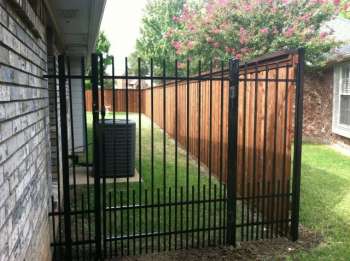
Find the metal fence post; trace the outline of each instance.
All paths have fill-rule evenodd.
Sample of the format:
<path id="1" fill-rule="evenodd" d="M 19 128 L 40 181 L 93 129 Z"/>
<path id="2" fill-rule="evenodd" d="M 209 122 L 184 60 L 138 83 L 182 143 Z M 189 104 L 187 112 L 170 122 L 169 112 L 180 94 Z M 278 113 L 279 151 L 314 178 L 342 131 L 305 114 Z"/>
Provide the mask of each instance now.
<path id="1" fill-rule="evenodd" d="M 60 110 L 61 143 L 62 147 L 62 160 L 63 182 L 63 189 L 64 211 L 64 221 L 65 243 L 65 260 L 72 260 L 72 244 L 71 231 L 70 208 L 70 202 L 69 179 L 69 157 L 68 144 L 67 121 L 67 112 L 66 89 L 65 62 L 65 59 L 63 55 L 58 56 L 59 78 L 59 88 Z"/>
<path id="2" fill-rule="evenodd" d="M 99 169 L 100 171 L 99 160 L 99 156 L 97 140 L 98 140 L 98 130 L 99 110 L 98 75 L 98 54 L 92 54 L 91 59 L 91 65 L 92 87 L 92 99 L 93 121 L 93 154 L 94 152 L 93 161 L 94 185 L 94 193 L 95 215 L 95 233 L 96 255 L 96 260 L 99 260 L 101 256 L 101 212 L 100 189 L 100 176 Z"/>
<path id="3" fill-rule="evenodd" d="M 303 95 L 304 73 L 304 49 L 302 48 L 298 50 L 298 60 L 296 82 L 295 110 L 294 148 L 293 174 L 292 193 L 292 201 L 291 232 L 292 240 L 295 241 L 298 239 L 299 225 L 300 192 L 301 170 L 302 139 L 303 117 Z"/>
<path id="4" fill-rule="evenodd" d="M 226 244 L 231 245 L 236 245 L 236 212 L 237 174 L 237 150 L 238 108 L 239 74 L 239 60 L 234 59 L 230 59 L 229 64 L 229 112 L 228 119 L 229 117 L 228 136 L 228 168 L 227 191 L 227 227 Z"/>

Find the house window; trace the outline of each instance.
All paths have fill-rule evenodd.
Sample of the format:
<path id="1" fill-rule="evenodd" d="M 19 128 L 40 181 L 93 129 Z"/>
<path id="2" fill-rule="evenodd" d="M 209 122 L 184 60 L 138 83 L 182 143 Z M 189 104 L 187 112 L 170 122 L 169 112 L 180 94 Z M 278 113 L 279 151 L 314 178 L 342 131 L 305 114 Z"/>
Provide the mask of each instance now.
<path id="1" fill-rule="evenodd" d="M 333 107 L 334 105 L 333 112 L 333 132 L 346 137 L 350 138 L 350 62 L 341 64 L 335 66 L 334 73 L 334 100 Z"/>

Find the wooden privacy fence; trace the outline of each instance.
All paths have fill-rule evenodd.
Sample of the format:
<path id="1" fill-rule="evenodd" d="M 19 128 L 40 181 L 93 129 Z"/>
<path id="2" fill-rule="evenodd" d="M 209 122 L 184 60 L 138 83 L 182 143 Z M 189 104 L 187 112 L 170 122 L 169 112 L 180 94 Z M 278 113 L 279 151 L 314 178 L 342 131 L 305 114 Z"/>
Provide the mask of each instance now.
<path id="1" fill-rule="evenodd" d="M 277 185 L 279 181 L 285 185 L 289 179 L 291 171 L 291 144 L 295 85 L 294 76 L 297 57 L 294 53 L 282 56 L 250 63 L 240 67 L 239 90 L 238 137 L 238 176 L 239 190 L 248 190 L 248 186 L 252 186 L 251 190 L 255 191 L 264 182 Z M 216 80 L 221 73 L 216 72 L 215 80 L 207 80 L 200 83 L 196 81 L 187 82 L 183 81 L 167 83 L 165 88 L 161 85 L 153 87 L 153 102 L 154 108 L 153 121 L 174 138 L 177 130 L 178 144 L 187 149 L 187 109 L 188 107 L 189 139 L 189 152 L 207 166 L 215 176 L 226 178 L 227 174 L 228 119 L 228 81 Z M 151 88 L 141 89 L 141 112 L 151 118 Z M 128 112 L 139 112 L 139 91 L 134 89 L 128 89 Z M 126 110 L 126 89 L 117 89 L 115 93 L 115 111 L 122 112 Z M 113 111 L 113 95 L 111 89 L 104 89 L 106 111 Z M 86 110 L 91 112 L 91 90 L 86 90 Z M 164 126 L 164 110 L 165 114 L 166 126 Z M 164 105 L 164 91 L 165 93 L 165 108 Z"/>
<path id="2" fill-rule="evenodd" d="M 263 212 L 262 216 L 270 220 L 282 219 L 283 223 L 287 223 L 290 198 L 291 158 L 294 114 L 295 86 L 295 75 L 298 58 L 296 53 L 283 53 L 241 65 L 239 79 L 237 161 L 237 190 L 242 200 L 258 208 L 258 212 Z M 217 78 L 227 79 L 228 71 L 214 72 L 215 80 L 209 80 L 167 82 L 166 86 L 160 85 L 151 88 L 141 89 L 141 113 L 151 118 L 151 103 L 153 90 L 153 122 L 160 126 L 170 137 L 178 139 L 178 144 L 187 150 L 187 139 L 189 153 L 208 167 L 209 172 L 221 180 L 226 180 L 228 168 L 228 104 L 229 82 Z M 129 112 L 139 112 L 139 90 L 128 89 L 128 104 Z M 126 89 L 118 89 L 115 93 L 115 111 L 122 112 L 126 110 Z M 112 90 L 105 89 L 105 105 L 112 109 Z M 86 91 L 86 101 L 87 111 L 91 111 L 91 91 Z M 281 197 L 274 197 L 280 193 Z M 164 118 L 167 123 L 164 127 Z"/>

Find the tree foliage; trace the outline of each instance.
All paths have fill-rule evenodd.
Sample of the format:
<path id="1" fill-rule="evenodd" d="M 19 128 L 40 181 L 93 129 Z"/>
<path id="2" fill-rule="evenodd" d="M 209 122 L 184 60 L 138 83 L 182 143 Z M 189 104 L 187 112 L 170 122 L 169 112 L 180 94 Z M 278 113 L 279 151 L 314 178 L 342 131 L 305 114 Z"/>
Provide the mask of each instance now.
<path id="1" fill-rule="evenodd" d="M 101 54 L 103 55 L 104 61 L 104 72 L 105 72 L 107 67 L 112 64 L 112 58 L 109 54 L 109 52 L 111 44 L 106 35 L 104 32 L 104 31 L 99 32 L 99 33 L 96 45 L 96 53 Z"/>
<path id="2" fill-rule="evenodd" d="M 223 60 L 234 57 L 244 61 L 275 50 L 304 47 L 306 51 L 307 65 L 314 68 L 322 67 L 325 63 L 326 55 L 337 43 L 329 36 L 329 32 L 321 32 L 321 25 L 339 14 L 348 8 L 348 4 L 337 0 L 212 0 L 201 1 L 181 0 L 156 0 L 148 3 L 142 23 L 141 36 L 137 41 L 136 50 L 133 56 L 148 60 L 152 56 L 158 65 L 163 58 L 178 59 L 180 68 L 185 68 L 187 59 L 196 64 L 201 59 L 206 66 L 212 59 Z"/>
<path id="3" fill-rule="evenodd" d="M 140 31 L 140 36 L 136 42 L 136 51 L 131 56 L 130 63 L 133 71 L 137 72 L 138 63 L 137 58 L 141 58 L 143 62 L 141 66 L 143 73 L 149 73 L 150 71 L 149 64 L 151 59 L 153 59 L 154 67 L 154 74 L 162 74 L 162 66 L 165 58 L 167 59 L 165 62 L 169 72 L 174 65 L 169 62 L 175 60 L 176 53 L 170 41 L 164 36 L 168 32 L 169 28 L 177 28 L 178 24 L 173 19 L 173 17 L 181 15 L 185 1 L 186 0 L 154 0 L 148 2 L 145 8 Z"/>

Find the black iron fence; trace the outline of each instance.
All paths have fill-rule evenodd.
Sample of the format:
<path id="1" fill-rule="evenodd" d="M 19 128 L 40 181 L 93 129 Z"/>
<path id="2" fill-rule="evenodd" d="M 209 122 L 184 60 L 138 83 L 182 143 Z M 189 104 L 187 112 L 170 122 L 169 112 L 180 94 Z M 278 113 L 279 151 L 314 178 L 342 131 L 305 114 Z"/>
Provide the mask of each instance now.
<path id="1" fill-rule="evenodd" d="M 60 136 L 62 159 L 60 163 L 63 175 L 58 175 L 59 192 L 62 187 L 63 205 L 59 196 L 57 205 L 52 198 L 52 220 L 54 260 L 89 259 L 107 259 L 115 256 L 138 255 L 161 251 L 229 244 L 234 245 L 239 241 L 286 236 L 296 240 L 298 236 L 302 114 L 303 50 L 281 52 L 241 65 L 238 60 L 230 60 L 227 67 L 222 62 L 219 67 L 187 64 L 179 69 L 178 62 L 174 62 L 174 75 L 166 75 L 166 62 L 162 63 L 163 75 L 154 75 L 154 61 L 149 62 L 149 75 L 141 74 L 142 61 L 138 60 L 137 75 L 129 75 L 128 63 L 125 59 L 125 73 L 116 76 L 114 58 L 110 75 L 104 73 L 103 58 L 95 53 L 91 58 L 91 74 L 87 75 L 84 57 L 80 61 L 80 74 L 73 74 L 70 57 L 58 57 L 58 74 L 46 76 L 59 81 L 59 94 Z M 92 86 L 92 99 L 86 99 L 86 83 Z M 81 94 L 81 103 L 74 102 L 73 92 Z M 123 90 L 115 89 L 117 80 L 123 80 Z M 82 110 L 82 119 L 75 117 L 76 110 Z M 130 89 L 130 80 L 136 81 L 135 89 Z M 92 102 L 92 112 L 87 112 L 86 107 Z M 77 138 L 83 142 L 78 147 Z M 205 73 L 201 68 L 209 68 Z M 107 92 L 107 82 L 111 85 Z"/>

